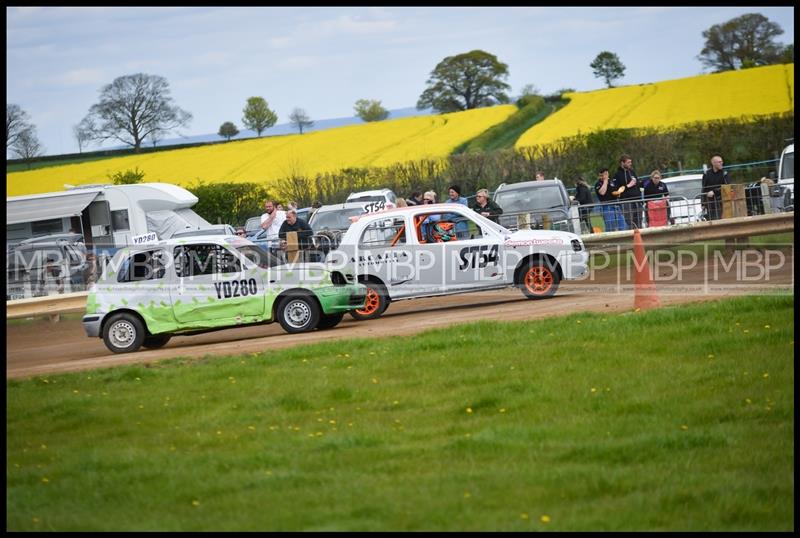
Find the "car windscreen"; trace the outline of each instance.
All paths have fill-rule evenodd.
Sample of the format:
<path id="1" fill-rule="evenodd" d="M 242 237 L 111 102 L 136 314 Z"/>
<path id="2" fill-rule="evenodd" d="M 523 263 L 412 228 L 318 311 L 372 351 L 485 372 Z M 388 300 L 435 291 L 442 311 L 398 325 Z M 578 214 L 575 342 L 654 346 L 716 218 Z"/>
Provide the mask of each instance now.
<path id="1" fill-rule="evenodd" d="M 284 264 L 279 257 L 264 249 L 256 245 L 241 245 L 233 247 L 239 252 L 246 257 L 246 258 L 260 267 L 265 269 L 282 265 Z"/>
<path id="2" fill-rule="evenodd" d="M 364 213 L 363 208 L 357 207 L 352 208 L 342 209 L 323 212 L 318 211 L 314 216 L 311 226 L 314 231 L 324 230 L 322 229 L 345 230 L 351 225 L 350 217 L 360 215 Z"/>
<path id="3" fill-rule="evenodd" d="M 692 200 L 698 195 L 702 193 L 702 181 L 699 177 L 698 179 L 688 180 L 671 183 L 665 182 L 669 191 L 669 195 L 673 198 L 678 196 L 686 198 L 688 200 Z"/>
<path id="4" fill-rule="evenodd" d="M 562 196 L 561 190 L 556 186 L 551 187 L 543 187 L 523 189 L 515 189 L 503 191 L 497 194 L 494 201 L 500 206 L 504 213 L 510 213 L 523 211 L 552 209 L 564 207 L 566 204 Z"/>

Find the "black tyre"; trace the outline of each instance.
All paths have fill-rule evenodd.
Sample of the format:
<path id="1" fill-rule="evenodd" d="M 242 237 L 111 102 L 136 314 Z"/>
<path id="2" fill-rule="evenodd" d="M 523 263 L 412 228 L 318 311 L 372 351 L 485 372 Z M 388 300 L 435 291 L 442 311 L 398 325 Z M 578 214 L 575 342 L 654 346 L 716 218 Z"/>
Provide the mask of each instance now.
<path id="1" fill-rule="evenodd" d="M 282 299 L 277 310 L 277 317 L 279 322 L 285 331 L 289 333 L 298 333 L 310 331 L 317 327 L 320 320 L 320 308 L 317 303 L 316 300 L 306 295 L 291 295 Z"/>
<path id="2" fill-rule="evenodd" d="M 341 322 L 344 316 L 344 313 L 328 314 L 322 314 L 316 329 L 323 330 L 333 328 Z"/>
<path id="3" fill-rule="evenodd" d="M 168 334 L 163 334 L 161 335 L 152 335 L 145 337 L 142 346 L 149 349 L 155 349 L 160 348 L 164 346 L 168 343 L 172 336 Z"/>
<path id="4" fill-rule="evenodd" d="M 523 267 L 518 274 L 518 280 L 517 284 L 525 296 L 531 299 L 540 299 L 552 297 L 556 292 L 559 286 L 560 280 L 559 273 L 555 265 L 549 262 L 540 260 L 531 260 Z"/>
<path id="5" fill-rule="evenodd" d="M 146 333 L 143 323 L 137 316 L 127 313 L 120 313 L 112 315 L 103 327 L 103 339 L 105 344 L 110 351 L 117 353 L 135 352 L 141 347 L 145 339 Z"/>
<path id="6" fill-rule="evenodd" d="M 388 294 L 384 285 L 370 281 L 366 281 L 361 283 L 367 287 L 367 291 L 366 302 L 364 308 L 350 311 L 350 315 L 355 319 L 361 321 L 377 318 L 388 308 L 389 300 Z"/>

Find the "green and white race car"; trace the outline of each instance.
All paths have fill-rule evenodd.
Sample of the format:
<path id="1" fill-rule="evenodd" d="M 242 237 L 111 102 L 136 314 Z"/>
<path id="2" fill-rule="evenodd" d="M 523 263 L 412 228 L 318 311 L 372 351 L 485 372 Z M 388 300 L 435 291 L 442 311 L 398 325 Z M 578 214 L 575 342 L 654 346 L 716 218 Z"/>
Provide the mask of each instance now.
<path id="1" fill-rule="evenodd" d="M 233 236 L 206 236 L 188 239 L 175 239 L 121 249 L 104 268 L 102 275 L 89 291 L 83 325 L 88 337 L 102 337 L 109 350 L 116 353 L 133 352 L 141 347 L 156 348 L 164 346 L 173 334 L 189 335 L 238 326 L 268 323 L 277 320 L 288 333 L 296 333 L 331 328 L 338 324 L 345 313 L 365 306 L 366 289 L 362 284 L 349 283 L 339 271 L 330 271 L 321 263 L 284 263 L 280 257 L 259 247 L 246 239 Z"/>

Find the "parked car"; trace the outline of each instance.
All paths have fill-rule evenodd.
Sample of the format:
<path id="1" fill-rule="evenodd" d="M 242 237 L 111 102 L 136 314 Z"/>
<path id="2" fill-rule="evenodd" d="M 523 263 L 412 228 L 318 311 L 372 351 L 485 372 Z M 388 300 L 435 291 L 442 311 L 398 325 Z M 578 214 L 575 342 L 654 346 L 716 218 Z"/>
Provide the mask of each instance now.
<path id="1" fill-rule="evenodd" d="M 172 234 L 171 238 L 180 238 L 213 235 L 221 235 L 225 236 L 236 235 L 235 229 L 230 224 L 217 224 L 201 228 L 182 230 Z"/>
<path id="2" fill-rule="evenodd" d="M 548 230 L 522 230 L 513 232 L 460 204 L 434 204 L 399 208 L 361 216 L 345 233 L 337 249 L 329 253 L 326 260 L 330 268 L 342 272 L 347 280 L 362 282 L 367 288 L 366 306 L 350 312 L 353 317 L 360 320 L 378 317 L 385 311 L 390 301 L 518 286 L 526 297 L 533 299 L 547 298 L 555 294 L 561 280 L 579 278 L 587 272 L 588 254 L 580 237 L 573 233 Z M 460 222 L 466 223 L 465 232 L 457 233 L 454 226 Z"/>
<path id="3" fill-rule="evenodd" d="M 194 334 L 225 328 L 278 321 L 286 332 L 293 333 L 332 328 L 339 323 L 346 312 L 363 307 L 366 293 L 365 286 L 347 282 L 342 273 L 329 271 L 321 264 L 288 264 L 244 238 L 225 236 L 206 236 L 185 240 L 172 239 L 152 244 L 120 249 L 88 295 L 86 313 L 82 321 L 87 337 L 102 337 L 109 350 L 116 353 L 133 352 L 141 347 L 156 348 L 164 346 L 174 334 Z"/>
<path id="4" fill-rule="evenodd" d="M 7 286 L 7 301 L 69 291 L 79 291 L 85 289 L 88 273 L 90 268 L 87 262 L 84 242 L 81 234 L 67 233 L 33 238 L 22 241 L 8 250 L 6 258 Z"/>
<path id="5" fill-rule="evenodd" d="M 580 224 L 578 220 L 571 217 L 571 202 L 566 188 L 560 179 L 540 181 L 530 181 L 511 184 L 502 184 L 494 191 L 493 200 L 503 210 L 503 214 L 498 217 L 498 224 L 510 228 L 517 228 L 520 221 L 527 221 L 532 229 L 542 229 L 545 214 L 550 219 L 551 229 L 580 233 Z"/>
<path id="6" fill-rule="evenodd" d="M 669 191 L 670 214 L 673 219 L 675 224 L 689 224 L 701 221 L 706 219 L 702 202 L 702 174 L 687 174 L 673 177 L 665 177 L 661 181 L 666 184 Z"/>
<path id="7" fill-rule="evenodd" d="M 375 190 L 363 191 L 350 194 L 345 201 L 346 203 L 357 202 L 361 203 L 364 208 L 364 212 L 372 212 L 397 207 L 397 198 L 394 192 L 387 188 Z"/>

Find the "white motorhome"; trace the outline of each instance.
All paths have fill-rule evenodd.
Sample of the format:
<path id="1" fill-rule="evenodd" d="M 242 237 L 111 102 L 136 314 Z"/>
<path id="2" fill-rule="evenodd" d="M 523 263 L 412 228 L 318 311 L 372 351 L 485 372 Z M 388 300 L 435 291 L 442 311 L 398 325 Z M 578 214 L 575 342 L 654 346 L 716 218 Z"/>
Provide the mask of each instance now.
<path id="1" fill-rule="evenodd" d="M 83 235 L 87 247 L 106 248 L 112 249 L 136 244 L 141 242 L 168 239 L 179 230 L 203 228 L 211 225 L 190 208 L 198 202 L 198 198 L 188 191 L 175 185 L 162 183 L 145 183 L 130 185 L 89 185 L 71 188 L 62 192 L 7 197 L 7 248 L 26 239 L 67 232 L 71 229 Z"/>
<path id="2" fill-rule="evenodd" d="M 793 194 L 794 172 L 794 144 L 789 144 L 782 152 L 779 163 L 778 176 L 778 184 L 786 187 L 790 193 L 790 202 L 793 206 Z"/>

